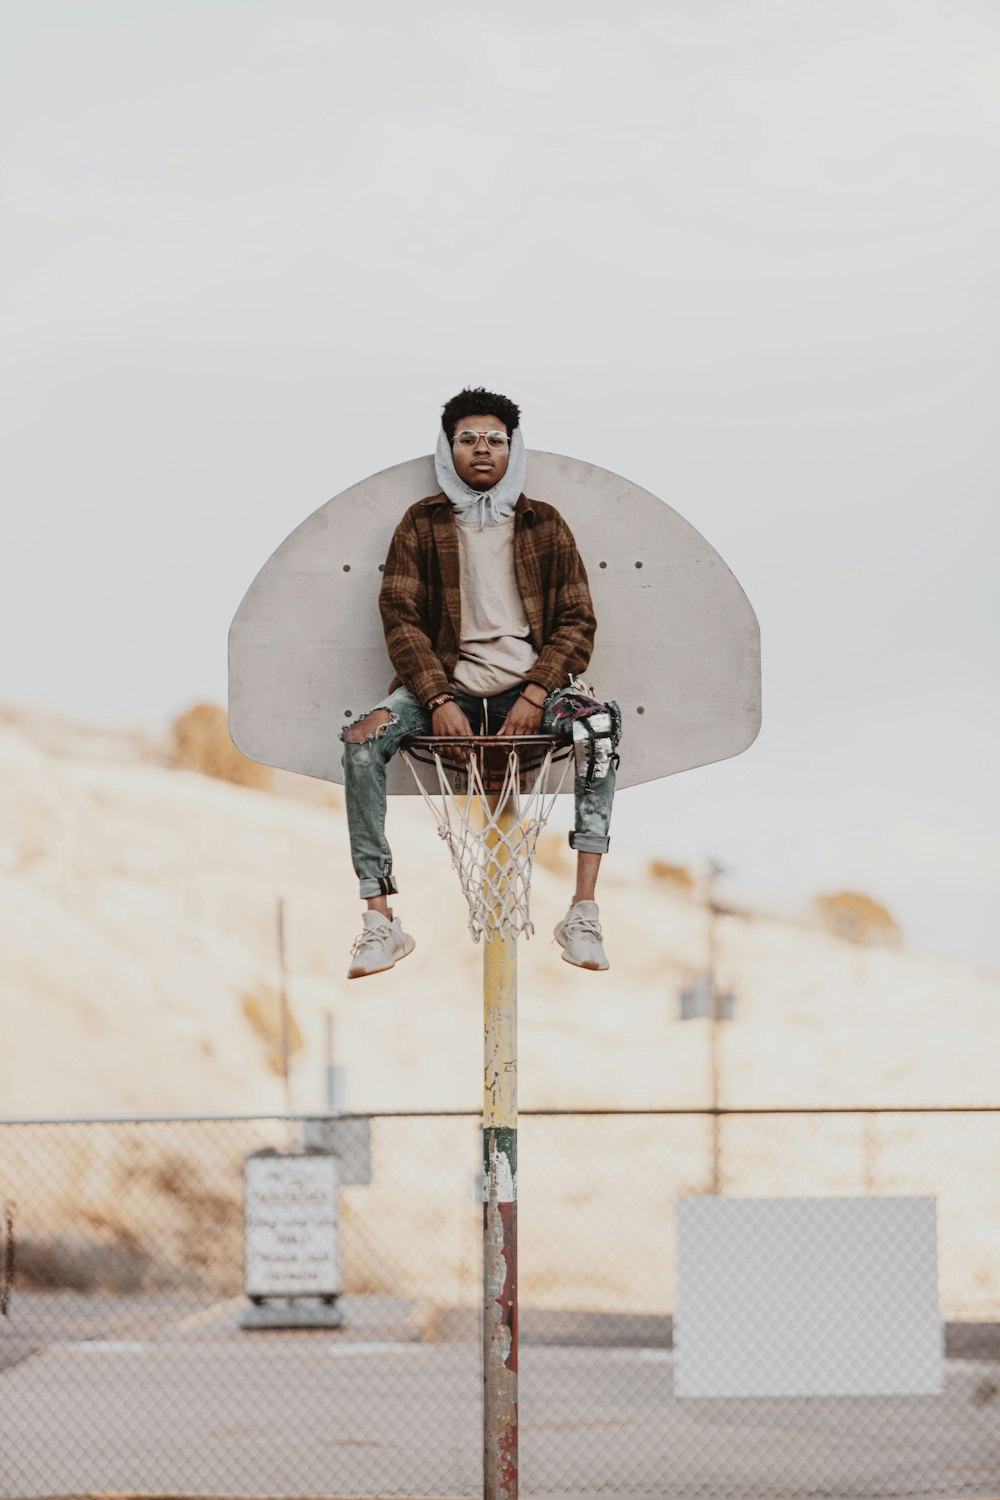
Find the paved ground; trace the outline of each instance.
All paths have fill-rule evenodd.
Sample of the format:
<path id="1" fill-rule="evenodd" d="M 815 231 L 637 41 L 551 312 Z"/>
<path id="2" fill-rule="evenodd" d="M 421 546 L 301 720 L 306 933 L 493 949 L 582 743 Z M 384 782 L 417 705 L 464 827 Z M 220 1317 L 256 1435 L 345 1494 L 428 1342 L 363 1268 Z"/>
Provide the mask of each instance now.
<path id="1" fill-rule="evenodd" d="M 183 1496 L 473 1496 L 480 1493 L 480 1351 L 458 1319 L 437 1330 L 414 1304 L 391 1298 L 344 1298 L 347 1326 L 339 1333 L 240 1332 L 236 1322 L 242 1303 L 196 1304 L 178 1299 L 35 1297 L 20 1295 L 0 1329 L 0 1495 L 13 1498 L 101 1493 Z M 951 1500 L 1000 1494 L 1000 1363 L 975 1359 L 949 1360 L 941 1396 L 820 1399 L 676 1400 L 672 1393 L 673 1352 L 667 1347 L 587 1345 L 587 1323 L 568 1316 L 561 1344 L 556 1321 L 538 1322 L 539 1343 L 525 1335 L 521 1351 L 521 1476 L 524 1496 L 629 1495 L 632 1500 L 791 1500 L 806 1496 L 851 1500 L 870 1496 Z"/>

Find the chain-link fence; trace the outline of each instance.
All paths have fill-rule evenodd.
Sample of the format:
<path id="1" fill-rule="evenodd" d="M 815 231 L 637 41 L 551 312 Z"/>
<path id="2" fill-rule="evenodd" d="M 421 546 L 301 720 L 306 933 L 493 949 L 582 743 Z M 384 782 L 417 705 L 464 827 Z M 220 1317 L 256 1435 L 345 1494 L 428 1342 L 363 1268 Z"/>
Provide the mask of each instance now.
<path id="1" fill-rule="evenodd" d="M 522 1495 L 670 1497 L 994 1497 L 1000 1489 L 1000 1111 L 522 1112 L 519 1135 L 520 1463 Z M 248 1328 L 244 1268 L 244 1162 L 265 1152 L 296 1153 L 322 1137 L 302 1118 L 1 1122 L 0 1191 L 4 1209 L 0 1283 L 0 1494 L 13 1497 L 114 1493 L 252 1496 L 471 1496 L 481 1492 L 481 1131 L 476 1115 L 377 1115 L 364 1130 L 338 1136 L 341 1172 L 337 1229 L 341 1275 L 340 1327 Z M 931 1197 L 936 1203 L 938 1297 L 946 1354 L 941 1390 L 933 1394 L 682 1398 L 674 1388 L 678 1201 L 713 1193 L 735 1198 Z"/>

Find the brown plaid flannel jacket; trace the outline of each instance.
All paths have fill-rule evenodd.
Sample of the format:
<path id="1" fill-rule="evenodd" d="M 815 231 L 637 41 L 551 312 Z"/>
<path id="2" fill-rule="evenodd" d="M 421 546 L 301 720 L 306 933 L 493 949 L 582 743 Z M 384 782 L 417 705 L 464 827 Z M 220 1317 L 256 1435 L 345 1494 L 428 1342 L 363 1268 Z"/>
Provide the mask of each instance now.
<path id="1" fill-rule="evenodd" d="M 417 502 L 407 510 L 394 533 L 385 564 L 379 602 L 388 654 L 396 673 L 389 691 L 405 684 L 424 704 L 448 689 L 459 655 L 461 616 L 459 543 L 452 505 L 442 493 Z M 569 676 L 584 672 L 592 654 L 596 625 L 586 572 L 569 527 L 555 507 L 521 494 L 514 511 L 514 570 L 537 658 L 529 677 L 549 693 L 566 684 Z"/>

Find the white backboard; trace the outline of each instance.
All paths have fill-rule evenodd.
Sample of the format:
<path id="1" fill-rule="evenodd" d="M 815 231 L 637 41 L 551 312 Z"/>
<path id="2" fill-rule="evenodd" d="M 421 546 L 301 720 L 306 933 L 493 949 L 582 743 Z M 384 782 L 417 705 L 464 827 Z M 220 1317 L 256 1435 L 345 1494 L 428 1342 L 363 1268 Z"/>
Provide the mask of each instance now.
<path id="1" fill-rule="evenodd" d="M 684 518 L 655 496 L 611 471 L 568 457 L 529 449 L 524 493 L 557 506 L 573 531 L 590 580 L 598 623 L 595 652 L 586 676 L 600 698 L 618 700 L 624 720 L 618 788 L 734 756 L 751 744 L 760 727 L 760 649 L 757 619 L 741 587 L 720 556 Z M 382 569 L 393 530 L 409 504 L 439 492 L 430 455 L 376 473 L 327 502 L 299 525 L 272 555 L 250 587 L 234 618 L 229 637 L 229 723 L 235 745 L 255 761 L 342 783 L 340 729 L 383 697 L 393 673 L 386 653 L 377 601 Z M 396 758 L 389 768 L 389 792 L 417 794 L 412 779 Z"/>

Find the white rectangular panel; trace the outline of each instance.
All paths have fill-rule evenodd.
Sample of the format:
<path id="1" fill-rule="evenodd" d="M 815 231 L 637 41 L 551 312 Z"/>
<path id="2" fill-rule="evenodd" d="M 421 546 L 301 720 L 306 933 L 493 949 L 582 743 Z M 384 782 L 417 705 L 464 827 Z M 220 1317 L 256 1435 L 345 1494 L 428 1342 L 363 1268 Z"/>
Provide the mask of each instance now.
<path id="1" fill-rule="evenodd" d="M 885 1197 L 782 1199 L 688 1197 L 678 1202 L 678 1291 L 675 1318 L 675 1394 L 680 1397 L 807 1396 L 940 1393 L 942 1386 L 942 1331 L 938 1306 L 935 1199 L 927 1197 Z"/>
<path id="2" fill-rule="evenodd" d="M 303 1119 L 303 1144 L 309 1152 L 323 1151 L 337 1158 L 339 1186 L 358 1185 L 370 1185 L 372 1181 L 371 1152 L 371 1118 L 366 1116 L 329 1116 Z"/>

